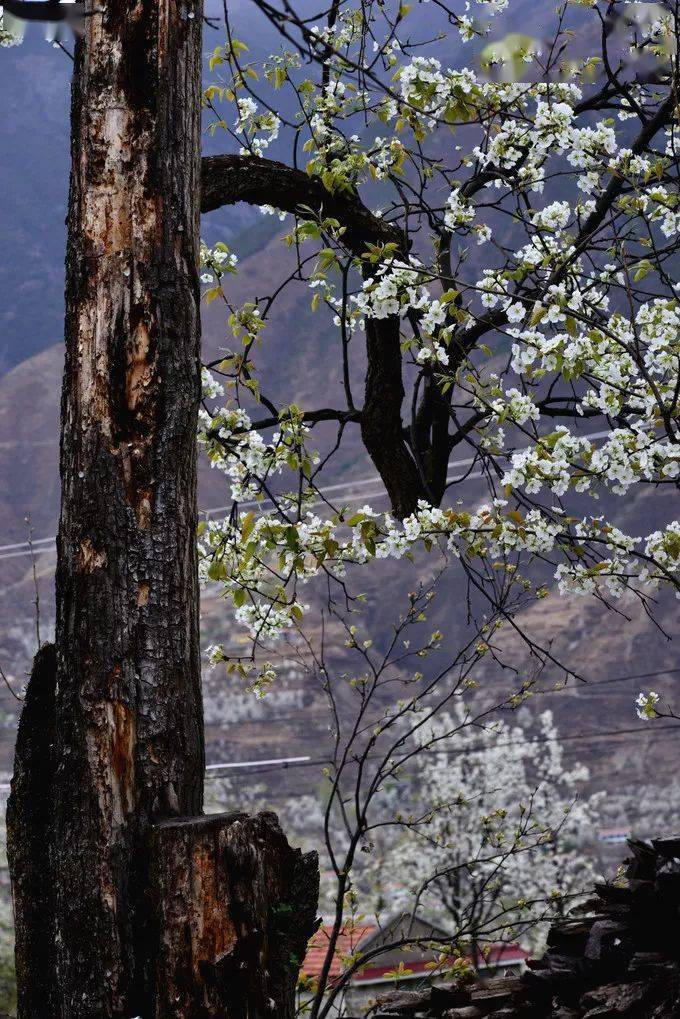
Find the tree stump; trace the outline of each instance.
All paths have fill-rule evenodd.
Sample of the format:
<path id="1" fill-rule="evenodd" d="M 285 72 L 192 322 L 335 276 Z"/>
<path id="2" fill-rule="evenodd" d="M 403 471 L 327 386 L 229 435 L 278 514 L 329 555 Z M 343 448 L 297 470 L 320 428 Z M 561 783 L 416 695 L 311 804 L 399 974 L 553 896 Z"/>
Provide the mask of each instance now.
<path id="1" fill-rule="evenodd" d="M 290 848 L 274 814 L 249 815 L 236 813 L 157 821 L 147 828 L 144 874 L 144 934 L 135 943 L 135 968 L 141 978 L 134 1014 L 151 1019 L 293 1019 L 296 981 L 308 940 L 314 931 L 319 881 L 317 855 Z M 59 1004 L 59 971 L 55 948 L 54 891 L 61 858 L 54 837 L 54 712 L 56 665 L 54 645 L 44 645 L 36 656 L 19 725 L 12 790 L 7 809 L 8 854 L 12 878 L 15 913 L 19 1019 L 75 1019 Z"/>
<path id="2" fill-rule="evenodd" d="M 150 854 L 150 898 L 155 941 L 151 949 L 151 984 L 154 1001 L 154 1019 L 292 1019 L 295 1009 L 295 985 L 308 940 L 317 927 L 315 921 L 319 882 L 317 853 L 304 854 L 290 847 L 274 815 L 266 812 L 253 817 L 237 813 L 165 821 L 152 827 Z"/>

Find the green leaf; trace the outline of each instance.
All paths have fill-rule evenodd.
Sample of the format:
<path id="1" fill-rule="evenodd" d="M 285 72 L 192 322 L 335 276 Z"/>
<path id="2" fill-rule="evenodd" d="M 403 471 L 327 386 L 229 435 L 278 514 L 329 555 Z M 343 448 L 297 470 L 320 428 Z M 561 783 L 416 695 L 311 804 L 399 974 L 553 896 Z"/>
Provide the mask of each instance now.
<path id="1" fill-rule="evenodd" d="M 634 282 L 638 282 L 646 277 L 647 274 L 652 270 L 653 266 L 649 260 L 645 259 L 639 263 L 638 267 L 633 277 Z"/>
<path id="2" fill-rule="evenodd" d="M 530 324 L 532 327 L 538 324 L 542 320 L 546 313 L 546 309 L 541 305 L 537 305 L 531 317 Z"/>
<path id="3" fill-rule="evenodd" d="M 254 513 L 251 511 L 246 516 L 243 521 L 241 529 L 242 539 L 245 543 L 253 530 L 255 519 Z"/>

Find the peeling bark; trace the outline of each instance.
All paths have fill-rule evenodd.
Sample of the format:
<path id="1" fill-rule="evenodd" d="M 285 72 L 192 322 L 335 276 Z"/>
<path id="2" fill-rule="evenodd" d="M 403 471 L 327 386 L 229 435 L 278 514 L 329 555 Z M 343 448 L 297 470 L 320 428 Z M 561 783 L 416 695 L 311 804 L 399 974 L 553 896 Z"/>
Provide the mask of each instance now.
<path id="1" fill-rule="evenodd" d="M 200 678 L 196 528 L 196 432 L 200 390 L 199 241 L 201 0 L 114 0 L 88 17 L 76 46 L 72 101 L 72 163 L 66 272 L 66 356 L 62 395 L 61 454 L 62 505 L 57 546 L 57 647 L 45 647 L 37 655 L 20 727 L 8 821 L 9 845 L 16 916 L 19 1019 L 216 1019 L 220 1016 L 292 1018 L 293 988 L 316 908 L 318 877 L 315 859 L 291 851 L 273 816 L 168 821 L 202 812 L 204 744 Z M 277 910 L 285 903 L 293 904 L 279 924 Z"/>

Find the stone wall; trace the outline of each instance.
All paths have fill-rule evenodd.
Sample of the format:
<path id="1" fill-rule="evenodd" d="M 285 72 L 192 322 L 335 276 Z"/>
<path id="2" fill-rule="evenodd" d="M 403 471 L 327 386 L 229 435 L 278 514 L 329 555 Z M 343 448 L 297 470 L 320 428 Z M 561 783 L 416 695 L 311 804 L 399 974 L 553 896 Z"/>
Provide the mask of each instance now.
<path id="1" fill-rule="evenodd" d="M 551 927 L 545 956 L 530 961 L 524 974 L 476 982 L 464 988 L 433 988 L 419 992 L 402 992 L 383 997 L 373 1009 L 373 1019 L 424 1017 L 428 1019 L 597 1019 L 673 1019 L 680 1016 L 680 834 L 645 842 L 629 840 L 631 855 L 625 863 L 624 874 L 611 883 L 596 884 L 594 898 Z"/>

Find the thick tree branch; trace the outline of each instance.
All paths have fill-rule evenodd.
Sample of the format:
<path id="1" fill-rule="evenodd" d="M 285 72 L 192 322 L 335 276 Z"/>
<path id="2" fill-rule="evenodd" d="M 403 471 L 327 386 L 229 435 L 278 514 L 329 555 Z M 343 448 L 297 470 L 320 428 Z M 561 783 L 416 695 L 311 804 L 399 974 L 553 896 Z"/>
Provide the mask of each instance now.
<path id="1" fill-rule="evenodd" d="M 344 410 L 338 410 L 330 408 L 322 408 L 318 410 L 303 412 L 302 417 L 303 422 L 311 426 L 323 422 L 332 421 L 344 424 L 351 422 L 357 423 L 361 421 L 361 413 L 358 409 Z M 261 430 L 280 426 L 282 418 L 278 415 L 273 415 L 253 422 L 246 428 L 235 429 L 233 434 L 238 435 L 251 430 Z M 226 448 L 230 448 L 232 444 L 230 440 L 222 438 L 219 428 L 208 430 L 207 434 L 210 439 L 218 442 Z"/>
<path id="2" fill-rule="evenodd" d="M 429 499 L 437 504 L 441 503 L 446 487 L 446 481 L 451 444 L 449 433 L 450 405 L 453 388 L 444 394 L 434 375 L 430 374 L 424 379 L 422 397 L 413 424 L 413 442 L 427 486 Z"/>
<path id="3" fill-rule="evenodd" d="M 355 196 L 328 192 L 318 178 L 312 177 L 281 162 L 248 155 L 222 155 L 202 158 L 201 178 L 202 190 L 201 211 L 205 213 L 223 206 L 244 202 L 253 205 L 270 205 L 279 210 L 294 214 L 301 211 L 302 205 L 310 208 L 317 214 L 337 219 L 346 230 L 343 240 L 354 255 L 361 256 L 366 250 L 366 245 L 393 242 L 401 245 L 403 238 L 401 232 L 375 215 Z"/>
<path id="4" fill-rule="evenodd" d="M 394 514 L 401 519 L 415 511 L 419 499 L 427 497 L 417 467 L 404 437 L 401 410 L 404 395 L 399 320 L 396 315 L 382 320 L 366 319 L 366 346 L 368 363 L 366 376 L 364 405 L 361 417 L 361 432 L 364 445 L 381 477 L 391 501 Z"/>

